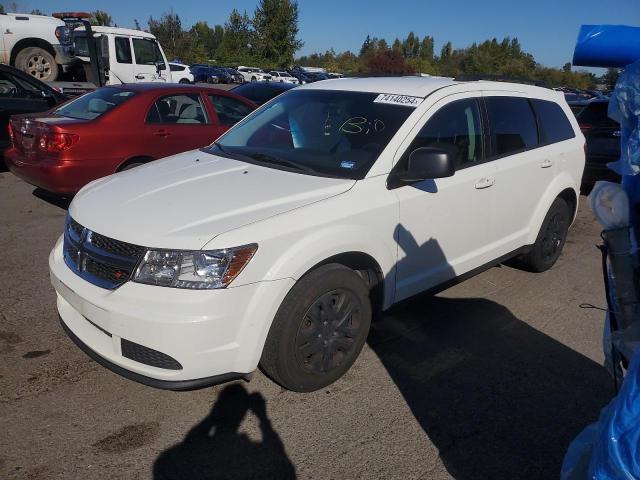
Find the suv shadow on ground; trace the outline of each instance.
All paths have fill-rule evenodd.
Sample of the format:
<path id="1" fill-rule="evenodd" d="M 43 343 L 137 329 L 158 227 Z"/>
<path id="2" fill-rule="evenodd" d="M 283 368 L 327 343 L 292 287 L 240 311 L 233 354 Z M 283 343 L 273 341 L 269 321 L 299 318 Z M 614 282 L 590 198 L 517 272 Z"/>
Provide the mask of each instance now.
<path id="1" fill-rule="evenodd" d="M 586 425 L 597 419 L 600 410 L 613 396 L 612 380 L 602 366 L 521 321 L 502 305 L 484 298 L 450 298 L 422 295 L 401 303 L 372 325 L 367 343 L 377 354 L 406 401 L 416 419 L 439 451 L 439 455 L 451 475 L 457 479 L 527 479 L 558 478 L 563 457 L 570 442 Z M 421 246 L 409 246 L 411 254 L 445 256 L 436 240 L 432 239 Z M 411 235 L 399 225 L 397 231 Z"/>
<path id="2" fill-rule="evenodd" d="M 295 469 L 287 456 L 282 442 L 278 434 L 274 431 L 266 414 L 266 405 L 264 397 L 258 393 L 249 394 L 242 384 L 234 383 L 224 387 L 209 415 L 189 431 L 182 442 L 164 451 L 155 462 L 153 469 L 153 480 L 252 478 L 275 478 L 284 480 L 296 478 Z M 260 422 L 262 441 L 255 442 L 245 434 L 237 431 L 246 414 L 250 411 L 254 413 Z"/>

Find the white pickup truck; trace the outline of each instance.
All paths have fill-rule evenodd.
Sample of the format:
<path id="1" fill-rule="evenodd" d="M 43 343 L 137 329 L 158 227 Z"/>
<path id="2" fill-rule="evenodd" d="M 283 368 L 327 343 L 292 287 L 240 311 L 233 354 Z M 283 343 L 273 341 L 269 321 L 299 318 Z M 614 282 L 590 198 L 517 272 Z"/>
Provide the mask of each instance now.
<path id="1" fill-rule="evenodd" d="M 55 81 L 62 70 L 63 59 L 61 55 L 61 46 L 56 34 L 56 28 L 65 25 L 63 21 L 53 17 L 12 13 L 0 14 L 0 63 L 8 64 L 26 72 L 42 81 Z"/>
<path id="2" fill-rule="evenodd" d="M 45 82 L 53 82 L 60 78 L 61 72 L 82 66 L 88 66 L 90 61 L 85 28 L 81 26 L 70 32 L 63 20 L 46 16 L 9 13 L 0 15 L 0 62 L 13 66 Z M 92 26 L 93 35 L 96 40 L 97 53 L 100 60 L 101 73 L 104 77 L 101 82 L 86 76 L 96 84 L 114 84 L 156 81 L 171 82 L 172 78 L 166 57 L 159 43 L 151 33 L 132 29 L 98 26 Z"/>

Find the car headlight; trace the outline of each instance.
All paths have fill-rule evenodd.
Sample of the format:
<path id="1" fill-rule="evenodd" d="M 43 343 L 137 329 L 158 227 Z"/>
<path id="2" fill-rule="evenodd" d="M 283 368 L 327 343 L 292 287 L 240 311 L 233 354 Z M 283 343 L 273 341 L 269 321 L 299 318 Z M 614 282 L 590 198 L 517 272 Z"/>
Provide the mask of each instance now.
<path id="1" fill-rule="evenodd" d="M 249 262 L 259 247 L 255 244 L 233 248 L 207 251 L 203 250 L 195 251 L 171 250 L 147 250 L 136 271 L 133 279 L 135 282 L 161 286 L 189 289 L 217 289 L 226 287 L 231 283 Z"/>

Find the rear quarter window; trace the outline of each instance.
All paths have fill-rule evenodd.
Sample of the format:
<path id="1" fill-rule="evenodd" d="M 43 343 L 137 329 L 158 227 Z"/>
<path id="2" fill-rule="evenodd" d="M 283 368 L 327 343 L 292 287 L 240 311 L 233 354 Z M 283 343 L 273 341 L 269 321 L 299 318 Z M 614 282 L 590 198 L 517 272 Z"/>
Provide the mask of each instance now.
<path id="1" fill-rule="evenodd" d="M 538 119 L 540 131 L 540 143 L 547 144 L 555 143 L 570 139 L 575 137 L 575 133 L 563 109 L 557 103 L 538 99 L 532 99 L 531 102 Z"/>

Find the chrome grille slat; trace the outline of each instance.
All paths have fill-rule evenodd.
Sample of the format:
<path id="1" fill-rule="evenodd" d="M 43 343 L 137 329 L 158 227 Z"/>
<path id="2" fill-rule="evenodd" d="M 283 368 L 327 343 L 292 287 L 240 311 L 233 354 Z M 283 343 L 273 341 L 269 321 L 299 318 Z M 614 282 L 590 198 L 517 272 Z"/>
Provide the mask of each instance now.
<path id="1" fill-rule="evenodd" d="M 65 262 L 72 271 L 89 282 L 106 289 L 113 289 L 117 288 L 130 279 L 139 260 L 145 251 L 144 247 L 110 238 L 87 229 L 68 216 L 65 226 L 64 241 L 64 246 L 63 250 Z"/>

